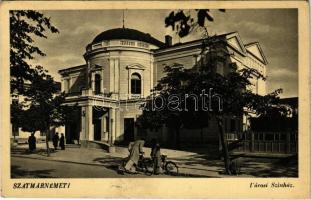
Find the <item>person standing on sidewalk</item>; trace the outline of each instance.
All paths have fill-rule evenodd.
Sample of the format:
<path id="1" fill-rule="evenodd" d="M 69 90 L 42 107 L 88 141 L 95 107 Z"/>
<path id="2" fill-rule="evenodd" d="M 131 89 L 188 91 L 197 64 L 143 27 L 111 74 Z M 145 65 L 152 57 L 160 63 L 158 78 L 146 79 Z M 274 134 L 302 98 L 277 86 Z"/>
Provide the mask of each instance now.
<path id="1" fill-rule="evenodd" d="M 57 150 L 59 139 L 58 132 L 56 132 L 55 135 L 54 135 L 52 140 L 53 142 L 54 149 Z"/>
<path id="2" fill-rule="evenodd" d="M 153 161 L 154 167 L 154 174 L 157 175 L 160 173 L 161 161 L 161 157 L 160 146 L 159 141 L 158 143 L 156 139 L 153 139 L 152 142 L 152 148 L 151 153 L 150 155 Z"/>
<path id="3" fill-rule="evenodd" d="M 29 136 L 28 141 L 29 147 L 29 151 L 32 152 L 35 150 L 36 150 L 36 136 L 35 138 L 34 133 L 31 133 L 31 136 Z"/>
<path id="4" fill-rule="evenodd" d="M 61 135 L 59 142 L 59 145 L 61 149 L 61 150 L 65 150 L 65 140 L 64 135 L 62 132 Z"/>

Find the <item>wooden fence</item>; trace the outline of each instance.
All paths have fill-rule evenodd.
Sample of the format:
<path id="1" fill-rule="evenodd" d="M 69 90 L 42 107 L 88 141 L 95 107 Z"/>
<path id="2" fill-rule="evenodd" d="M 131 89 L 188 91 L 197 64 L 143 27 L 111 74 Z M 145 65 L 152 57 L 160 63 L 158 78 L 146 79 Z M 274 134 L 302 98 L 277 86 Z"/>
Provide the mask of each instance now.
<path id="1" fill-rule="evenodd" d="M 235 141 L 240 141 L 238 147 L 235 149 L 236 151 L 249 152 L 274 153 L 291 154 L 298 152 L 298 132 L 252 132 L 248 132 L 234 133 L 227 133 L 226 135 L 227 141 L 229 145 Z"/>

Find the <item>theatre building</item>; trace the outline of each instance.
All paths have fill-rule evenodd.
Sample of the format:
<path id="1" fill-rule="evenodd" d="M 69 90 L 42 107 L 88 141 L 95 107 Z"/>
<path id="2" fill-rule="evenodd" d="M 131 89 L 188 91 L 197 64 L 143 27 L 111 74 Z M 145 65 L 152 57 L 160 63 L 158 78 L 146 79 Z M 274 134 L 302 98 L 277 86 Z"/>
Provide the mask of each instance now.
<path id="1" fill-rule="evenodd" d="M 124 28 L 118 28 L 105 31 L 96 36 L 87 47 L 84 55 L 85 63 L 78 66 L 73 66 L 60 70 L 62 90 L 67 94 L 65 105 L 76 106 L 78 110 L 76 119 L 65 125 L 65 134 L 68 143 L 78 141 L 83 145 L 98 141 L 110 143 L 126 143 L 140 136 L 147 138 L 156 137 L 164 143 L 169 141 L 169 131 L 165 126 L 160 130 L 143 130 L 136 125 L 136 120 L 142 113 L 140 106 L 156 84 L 164 75 L 164 67 L 177 64 L 186 68 L 191 68 L 204 58 L 200 56 L 202 40 L 191 41 L 184 43 L 173 44 L 170 36 L 165 37 L 163 42 L 156 39 L 149 34 L 132 29 Z M 216 36 L 221 48 L 225 50 L 229 56 L 227 60 L 217 66 L 217 73 L 225 74 L 231 67 L 243 68 L 244 67 L 255 68 L 265 76 L 267 62 L 258 42 L 244 44 L 237 32 L 230 33 Z M 206 141 L 218 134 L 216 124 L 212 123 L 202 130 L 181 130 L 181 141 L 196 142 L 201 140 L 203 135 Z M 247 128 L 247 120 L 227 119 L 224 124 L 227 133 Z M 253 92 L 260 94 L 266 94 L 265 81 L 256 77 L 253 81 Z"/>

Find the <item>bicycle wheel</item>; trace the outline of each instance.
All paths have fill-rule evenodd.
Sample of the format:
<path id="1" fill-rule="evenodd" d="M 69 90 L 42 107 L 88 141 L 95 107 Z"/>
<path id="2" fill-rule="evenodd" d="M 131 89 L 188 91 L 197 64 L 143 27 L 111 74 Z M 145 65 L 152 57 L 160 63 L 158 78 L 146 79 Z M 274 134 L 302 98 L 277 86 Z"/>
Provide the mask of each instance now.
<path id="1" fill-rule="evenodd" d="M 127 160 L 123 160 L 119 166 L 118 167 L 117 172 L 120 174 L 124 174 L 125 170 L 125 166 L 127 162 Z"/>
<path id="2" fill-rule="evenodd" d="M 144 159 L 143 163 L 141 164 L 143 164 L 144 172 L 146 175 L 151 176 L 153 174 L 154 168 L 153 161 L 149 159 Z"/>
<path id="3" fill-rule="evenodd" d="M 171 161 L 168 161 L 165 165 L 165 169 L 167 174 L 175 176 L 179 175 L 177 174 L 179 173 L 177 164 Z"/>

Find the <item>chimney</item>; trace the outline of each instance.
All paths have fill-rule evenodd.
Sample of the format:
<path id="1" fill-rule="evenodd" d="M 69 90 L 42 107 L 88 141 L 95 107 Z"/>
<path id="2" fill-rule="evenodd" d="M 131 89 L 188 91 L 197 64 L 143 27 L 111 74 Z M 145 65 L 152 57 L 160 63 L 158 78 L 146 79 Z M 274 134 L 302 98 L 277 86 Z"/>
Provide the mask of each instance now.
<path id="1" fill-rule="evenodd" d="M 170 35 L 166 35 L 165 38 L 165 45 L 168 46 L 172 46 L 172 37 Z"/>

